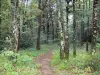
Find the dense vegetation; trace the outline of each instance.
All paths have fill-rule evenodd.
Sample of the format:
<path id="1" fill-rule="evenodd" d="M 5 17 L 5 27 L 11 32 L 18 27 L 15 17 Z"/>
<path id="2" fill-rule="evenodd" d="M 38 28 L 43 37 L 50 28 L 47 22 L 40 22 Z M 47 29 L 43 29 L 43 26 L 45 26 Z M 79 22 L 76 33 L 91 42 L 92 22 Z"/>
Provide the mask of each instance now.
<path id="1" fill-rule="evenodd" d="M 46 61 L 49 63 L 45 65 L 49 65 L 51 66 L 47 68 L 53 67 L 53 75 L 99 75 L 100 73 L 100 0 L 0 0 L 0 75 L 44 75 L 41 70 L 43 68 L 37 60 L 40 57 L 44 58 L 46 55 L 50 61 Z M 52 51 L 53 55 L 51 54 L 52 59 L 47 56 L 49 51 Z"/>

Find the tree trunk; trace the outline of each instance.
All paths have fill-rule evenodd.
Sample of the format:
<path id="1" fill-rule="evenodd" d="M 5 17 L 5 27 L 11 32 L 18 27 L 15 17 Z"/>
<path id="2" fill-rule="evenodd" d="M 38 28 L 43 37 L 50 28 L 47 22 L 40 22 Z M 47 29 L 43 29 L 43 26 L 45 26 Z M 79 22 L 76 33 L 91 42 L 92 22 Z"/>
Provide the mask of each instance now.
<path id="1" fill-rule="evenodd" d="M 37 38 L 37 42 L 36 49 L 39 50 L 40 50 L 40 34 L 41 24 L 41 20 L 42 16 L 41 13 L 38 17 L 38 25 Z M 38 7 L 41 11 L 41 0 L 39 0 L 39 5 Z"/>
<path id="2" fill-rule="evenodd" d="M 15 42 L 15 52 L 18 52 L 19 48 L 19 44 L 20 36 L 20 30 L 18 22 L 18 16 L 17 18 L 18 12 L 18 8 L 19 0 L 11 0 L 12 14 L 12 23 L 14 36 Z"/>
<path id="3" fill-rule="evenodd" d="M 73 55 L 75 58 L 76 54 L 76 21 L 75 18 L 76 20 L 75 13 L 75 0 L 73 0 Z"/>
<path id="4" fill-rule="evenodd" d="M 64 0 L 65 1 L 60 0 L 56 2 L 58 2 L 59 10 L 58 14 L 59 12 L 58 16 L 59 14 L 58 18 L 58 20 L 60 15 L 60 20 L 59 24 L 60 30 L 60 38 L 61 42 L 60 53 L 60 58 L 63 59 L 67 59 L 68 61 L 69 57 L 69 49 L 68 36 L 68 25 L 67 27 L 68 23 L 68 19 L 67 19 L 66 20 L 65 14 L 66 16 L 66 1 Z M 67 18 L 68 18 L 68 10 L 67 12 Z M 65 10 L 64 11 L 64 9 L 65 9 Z M 66 22 L 67 21 L 67 24 Z"/>
<path id="5" fill-rule="evenodd" d="M 93 33 L 92 42 L 92 46 L 91 47 L 93 52 L 97 51 L 96 50 L 96 43 L 97 31 L 97 8 L 98 0 L 94 0 L 93 5 L 93 29 L 92 27 L 93 30 L 92 35 Z"/>
<path id="6" fill-rule="evenodd" d="M 37 35 L 37 42 L 36 49 L 39 50 L 40 50 L 40 35 L 41 23 L 41 17 L 39 17 L 38 21 L 39 19 L 38 23 L 39 22 Z"/>
<path id="7" fill-rule="evenodd" d="M 87 21 L 87 33 L 86 34 L 87 39 L 86 39 L 86 50 L 88 52 L 89 51 L 89 41 L 88 41 L 89 39 L 88 38 L 88 36 L 90 32 L 89 30 L 89 25 L 90 23 L 89 23 L 89 15 L 88 15 L 88 21 Z M 89 8 L 87 7 L 87 3 L 86 3 L 86 8 L 88 8 L 88 10 L 90 10 L 90 0 L 89 0 Z M 87 2 L 88 2 L 88 1 Z M 88 12 L 88 11 L 87 11 Z"/>
<path id="8" fill-rule="evenodd" d="M 89 38 L 88 40 L 89 30 L 89 16 L 88 18 L 87 27 L 86 38 L 87 36 L 86 43 L 86 50 L 88 53 L 89 41 L 88 43 Z"/>
<path id="9" fill-rule="evenodd" d="M 61 0 L 56 0 L 57 4 L 57 18 L 58 22 L 57 20 L 59 26 L 60 32 L 60 59 L 64 59 L 64 47 L 63 36 L 61 23 Z"/>

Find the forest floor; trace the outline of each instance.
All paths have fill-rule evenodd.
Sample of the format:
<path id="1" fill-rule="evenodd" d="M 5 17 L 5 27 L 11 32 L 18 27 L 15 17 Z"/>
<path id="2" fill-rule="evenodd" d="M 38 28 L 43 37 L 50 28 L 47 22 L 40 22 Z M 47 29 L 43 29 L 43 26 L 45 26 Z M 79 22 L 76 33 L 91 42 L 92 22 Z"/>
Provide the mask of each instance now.
<path id="1" fill-rule="evenodd" d="M 48 53 L 41 55 L 38 57 L 37 61 L 40 65 L 41 66 L 40 69 L 43 75 L 54 75 L 53 69 L 50 65 L 52 58 L 53 54 L 51 50 L 49 50 Z"/>
<path id="2" fill-rule="evenodd" d="M 14 53 L 11 51 L 5 51 L 0 54 L 0 75 L 28 75 L 26 74 L 31 75 L 100 75 L 100 47 L 98 44 L 98 48 L 99 48 L 97 53 L 96 54 L 91 56 L 90 54 L 85 51 L 85 48 L 77 48 L 77 55 L 75 59 L 73 56 L 72 46 L 70 49 L 70 56 L 69 61 L 65 60 L 60 60 L 59 47 L 57 44 L 50 44 L 48 45 L 42 45 L 41 50 L 38 50 L 38 51 L 34 48 L 24 49 L 26 50 L 20 50 L 19 53 Z M 17 59 L 15 58 L 14 57 L 17 56 Z M 12 59 L 10 59 L 11 57 Z M 13 55 L 13 58 L 12 57 Z"/>
<path id="3" fill-rule="evenodd" d="M 59 59 L 60 57 L 59 50 L 54 50 L 53 53 L 53 57 L 51 61 L 51 65 L 54 69 L 54 75 L 100 75 L 100 54 L 99 48 L 98 50 L 99 52 L 98 52 L 95 54 L 91 56 L 89 53 L 86 53 L 85 48 L 80 48 L 82 49 L 78 48 L 77 49 L 77 54 L 76 58 L 73 57 L 73 53 L 71 49 L 70 52 L 70 56 L 69 61 L 65 60 L 61 60 Z"/>

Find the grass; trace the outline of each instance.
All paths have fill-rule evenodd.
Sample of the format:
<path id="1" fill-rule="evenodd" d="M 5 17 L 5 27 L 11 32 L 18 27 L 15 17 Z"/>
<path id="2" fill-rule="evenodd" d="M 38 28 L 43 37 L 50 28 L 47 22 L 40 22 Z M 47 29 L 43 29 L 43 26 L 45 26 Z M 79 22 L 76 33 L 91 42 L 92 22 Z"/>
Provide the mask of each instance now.
<path id="1" fill-rule="evenodd" d="M 85 52 L 85 50 L 78 48 L 77 53 L 77 54 L 76 58 L 73 57 L 72 52 L 71 50 L 70 53 L 70 57 L 69 61 L 65 60 L 60 60 L 59 53 L 59 46 L 56 44 L 50 44 L 46 45 L 42 45 L 41 47 L 41 50 L 38 50 L 38 51 L 34 48 L 24 49 L 26 50 L 22 49 L 18 52 L 20 53 L 14 53 L 11 51 L 4 51 L 4 52 L 0 54 L 0 75 L 42 75 L 40 69 L 40 65 L 36 63 L 36 59 L 38 56 L 43 54 L 49 51 L 49 50 L 53 50 L 54 55 L 52 61 L 51 60 L 51 65 L 53 66 L 55 70 L 55 74 L 53 75 L 99 75 L 100 73 L 100 51 L 94 55 L 92 56 Z M 97 46 L 98 50 L 100 48 L 99 43 Z M 17 55 L 17 59 L 16 57 Z"/>
<path id="2" fill-rule="evenodd" d="M 60 55 L 58 50 L 55 50 L 54 53 L 54 57 L 51 63 L 51 65 L 55 68 L 55 72 L 56 74 L 54 75 L 100 75 L 100 53 L 96 53 L 96 54 L 91 56 L 89 53 L 87 53 L 81 49 L 82 50 L 77 50 L 77 54 L 76 58 L 73 57 L 72 52 L 71 50 L 70 53 L 70 57 L 69 61 L 65 60 L 60 60 L 59 54 Z"/>
<path id="3" fill-rule="evenodd" d="M 42 45 L 41 50 L 38 50 L 37 52 L 37 50 L 33 48 L 26 49 L 24 50 L 22 49 L 18 52 L 20 53 L 14 53 L 11 51 L 5 51 L 0 54 L 0 75 L 41 75 L 41 73 L 39 69 L 40 67 L 40 65 L 36 63 L 36 57 L 49 51 L 47 50 L 50 50 L 51 44 L 50 46 L 48 45 Z"/>

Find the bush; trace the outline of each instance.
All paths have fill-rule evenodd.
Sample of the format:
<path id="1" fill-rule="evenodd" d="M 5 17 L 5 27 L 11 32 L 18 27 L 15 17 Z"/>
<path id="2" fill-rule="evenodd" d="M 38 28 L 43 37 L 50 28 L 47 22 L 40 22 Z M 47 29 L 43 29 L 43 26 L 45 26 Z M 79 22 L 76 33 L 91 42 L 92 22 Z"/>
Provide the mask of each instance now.
<path id="1" fill-rule="evenodd" d="M 21 35 L 20 43 L 21 41 L 20 46 L 22 48 L 28 48 L 33 46 L 33 43 L 34 41 L 31 33 L 26 31 L 27 32 L 23 32 Z"/>
<path id="2" fill-rule="evenodd" d="M 93 72 L 93 75 L 99 75 L 99 72 L 97 71 L 100 71 L 100 53 L 95 53 L 97 54 L 92 55 L 88 53 L 82 52 L 78 52 L 77 56 L 75 57 L 77 58 L 74 58 L 72 52 L 70 53 L 70 57 L 69 61 L 65 60 L 60 60 L 59 53 L 59 51 L 54 51 L 54 57 L 52 61 L 51 62 L 52 66 L 53 64 L 53 68 L 55 65 L 55 69 L 60 71 L 62 73 L 63 70 L 67 70 L 67 72 L 70 71 L 68 72 L 75 73 L 72 75 L 76 74 L 76 73 L 80 75 L 82 74 L 83 75 L 88 75 L 88 73 L 92 73 L 90 74 L 92 75 Z M 69 73 L 68 75 L 70 75 Z"/>
<path id="3" fill-rule="evenodd" d="M 91 71 L 93 71 L 100 70 L 100 55 L 98 54 L 94 54 L 96 55 L 87 55 L 85 59 L 84 58 L 85 62 L 84 67 L 87 68 L 85 67 L 90 67 Z"/>
<path id="4" fill-rule="evenodd" d="M 27 50 L 22 50 L 18 52 L 20 53 L 15 53 L 12 51 L 2 51 L 2 53 L 0 55 L 0 75 L 28 75 L 26 74 L 31 75 L 41 75 L 38 69 L 40 66 L 41 65 L 36 64 L 35 60 L 33 60 L 34 58 L 32 54 L 36 54 L 36 50 L 29 49 L 26 51 Z M 42 52 L 41 50 L 40 55 Z M 38 53 L 37 57 L 39 55 Z"/>
<path id="5" fill-rule="evenodd" d="M 99 50 L 100 48 L 100 43 L 97 43 L 96 46 Z"/>

